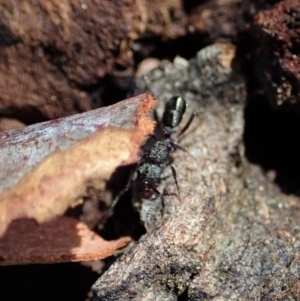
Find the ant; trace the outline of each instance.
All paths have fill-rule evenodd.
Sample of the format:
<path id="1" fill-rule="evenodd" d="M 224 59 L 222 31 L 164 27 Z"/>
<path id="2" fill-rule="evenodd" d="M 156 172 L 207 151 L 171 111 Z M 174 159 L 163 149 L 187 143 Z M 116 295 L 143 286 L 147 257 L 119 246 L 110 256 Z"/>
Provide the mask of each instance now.
<path id="1" fill-rule="evenodd" d="M 152 199 L 153 195 L 155 195 L 155 199 L 162 194 L 157 190 L 157 186 L 161 183 L 161 176 L 165 166 L 170 165 L 177 189 L 179 199 L 181 200 L 180 192 L 175 169 L 172 164 L 174 160 L 170 154 L 173 150 L 180 149 L 184 151 L 188 151 L 170 137 L 172 135 L 180 124 L 183 116 L 186 110 L 186 103 L 185 99 L 179 96 L 174 96 L 167 101 L 161 122 L 158 122 L 159 135 L 154 135 L 153 137 L 155 141 L 148 151 L 144 153 L 135 171 L 136 173 L 136 178 L 130 177 L 129 182 L 123 190 L 118 195 L 114 201 L 113 206 L 117 203 L 118 199 L 132 186 L 134 194 L 140 199 Z M 177 136 L 178 139 L 189 127 L 193 120 L 195 114 L 192 114 L 186 124 Z M 155 110 L 155 117 L 157 121 L 158 119 L 157 115 Z"/>

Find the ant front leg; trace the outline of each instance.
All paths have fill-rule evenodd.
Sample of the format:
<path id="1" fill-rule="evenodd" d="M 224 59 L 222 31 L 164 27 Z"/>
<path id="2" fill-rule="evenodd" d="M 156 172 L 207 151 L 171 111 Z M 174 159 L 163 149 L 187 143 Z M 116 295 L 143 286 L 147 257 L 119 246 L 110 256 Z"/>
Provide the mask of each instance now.
<path id="1" fill-rule="evenodd" d="M 170 141 L 171 146 L 175 149 L 179 149 L 183 151 L 188 153 L 188 150 L 184 147 L 178 142 L 172 141 Z"/>
<path id="2" fill-rule="evenodd" d="M 115 207 L 121 197 L 131 188 L 132 184 L 132 180 L 135 170 L 135 168 L 131 168 L 133 169 L 131 170 L 129 178 L 125 187 L 120 191 L 118 193 L 114 199 L 111 206 L 113 208 Z"/>
<path id="3" fill-rule="evenodd" d="M 196 158 L 184 147 L 178 142 L 172 141 L 170 141 L 171 146 L 176 150 L 176 149 L 180 149 L 180 150 L 185 152 L 194 159 Z"/>
<path id="4" fill-rule="evenodd" d="M 155 188 L 155 187 L 148 184 L 147 184 L 140 193 L 141 198 L 148 199 L 150 199 L 153 195 L 154 193 L 156 196 L 156 198 L 162 194 Z"/>
<path id="5" fill-rule="evenodd" d="M 172 173 L 175 183 L 177 189 L 178 197 L 180 201 L 181 203 L 182 201 L 181 194 L 179 185 L 178 183 L 176 170 L 172 163 L 170 165 Z"/>
<path id="6" fill-rule="evenodd" d="M 111 206 L 113 208 L 115 207 L 121 197 L 130 189 L 131 185 L 131 181 L 130 179 L 129 183 L 126 184 L 125 188 L 124 188 L 120 191 L 119 192 L 115 198 L 114 199 Z"/>

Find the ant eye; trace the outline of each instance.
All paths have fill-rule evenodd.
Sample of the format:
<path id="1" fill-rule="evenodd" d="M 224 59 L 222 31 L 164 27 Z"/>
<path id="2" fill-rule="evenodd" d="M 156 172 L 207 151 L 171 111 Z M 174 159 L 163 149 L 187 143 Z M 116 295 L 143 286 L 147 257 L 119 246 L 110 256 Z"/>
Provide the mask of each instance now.
<path id="1" fill-rule="evenodd" d="M 147 199 L 148 199 L 153 195 L 154 191 L 152 188 L 146 187 L 145 187 L 142 193 L 141 197 Z"/>

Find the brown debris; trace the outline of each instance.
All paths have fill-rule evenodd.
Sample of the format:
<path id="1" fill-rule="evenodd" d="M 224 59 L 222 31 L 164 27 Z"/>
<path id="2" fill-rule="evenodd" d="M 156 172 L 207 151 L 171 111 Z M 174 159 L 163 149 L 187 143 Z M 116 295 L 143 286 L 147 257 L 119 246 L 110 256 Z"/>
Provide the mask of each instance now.
<path id="1" fill-rule="evenodd" d="M 141 0 L 135 1 L 102 0 L 98 1 L 88 0 L 83 2 L 77 1 L 50 1 L 40 0 L 36 2 L 13 2 L 6 0 L 0 4 L 0 13 L 2 17 L 0 27 L 2 42 L 0 65 L 1 84 L 0 111 L 6 117 L 19 119 L 26 124 L 30 124 L 90 110 L 102 104 L 106 93 L 113 88 L 121 90 L 129 89 L 130 82 L 134 75 L 133 49 L 143 54 L 153 51 L 156 46 L 152 42 L 149 48 L 142 42 L 144 38 L 149 39 L 158 38 L 165 42 L 169 52 L 176 53 L 177 48 L 183 48 L 180 39 L 187 35 L 200 34 L 209 37 L 209 41 L 235 36 L 237 31 L 245 22 L 235 25 L 234 21 L 248 11 L 250 1 L 208 1 L 199 5 L 184 3 L 178 0 L 156 1 Z M 112 79 L 113 84 L 107 84 L 107 79 Z M 176 44 L 168 46 L 168 42 Z"/>
<path id="2" fill-rule="evenodd" d="M 285 0 L 280 2 L 269 9 L 260 12 L 255 18 L 249 32 L 253 40 L 251 49 L 253 49 L 252 57 L 251 61 L 254 67 L 256 80 L 259 82 L 267 99 L 272 106 L 277 109 L 281 107 L 287 108 L 291 107 L 295 109 L 299 110 L 300 88 L 300 59 L 298 53 L 299 51 L 300 26 L 299 16 L 300 12 L 299 1 L 295 0 Z"/>
<path id="3" fill-rule="evenodd" d="M 84 1 L 53 1 L 41 0 L 34 2 L 12 2 L 8 0 L 1 2 L 0 7 L 1 20 L 0 29 L 2 40 L 0 67 L 1 83 L 0 110 L 8 117 L 18 118 L 26 123 L 34 123 L 82 112 L 93 108 L 101 103 L 101 88 L 92 94 L 88 92 L 90 86 L 100 85 L 101 80 L 107 75 L 117 71 L 117 77 L 128 78 L 133 77 L 133 62 L 128 37 L 128 24 L 123 15 L 122 11 L 125 5 L 131 7 L 130 2 L 125 3 L 118 1 L 105 0 L 97 1 L 90 0 Z"/>
<path id="4" fill-rule="evenodd" d="M 253 1 L 241 0 L 212 0 L 208 1 L 203 1 L 194 7 L 190 8 L 189 24 L 191 32 L 206 35 L 211 42 L 217 39 L 229 39 L 227 38 L 235 39 L 241 30 L 245 29 L 248 20 L 254 9 L 254 5 Z"/>
<path id="5" fill-rule="evenodd" d="M 161 1 L 157 0 L 151 1 L 143 0 L 134 1 L 134 7 L 124 7 L 124 13 L 131 27 L 129 35 L 132 41 L 144 36 L 147 32 L 147 36 L 161 36 L 166 39 L 174 39 L 184 35 L 186 31 L 185 27 L 186 17 L 181 1 L 177 0 L 169 0 Z"/>
<path id="6" fill-rule="evenodd" d="M 74 219 L 66 217 L 58 217 L 48 222 L 40 225 L 38 225 L 34 220 L 26 219 L 17 220 L 11 223 L 7 232 L 0 240 L 0 263 L 5 265 L 10 264 L 43 263 L 87 261 L 103 259 L 114 254 L 119 249 L 124 247 L 130 242 L 130 238 L 126 237 L 111 241 L 106 241 L 93 232 L 84 224 Z"/>
<path id="7" fill-rule="evenodd" d="M 97 132 L 73 145 L 65 150 L 56 150 L 45 158 L 23 177 L 19 183 L 3 193 L 0 202 L 0 233 L 3 234 L 7 226 L 12 220 L 22 218 L 34 218 L 40 223 L 48 221 L 54 217 L 63 214 L 68 207 L 76 205 L 83 197 L 87 196 L 87 190 L 90 186 L 99 191 L 104 190 L 107 182 L 117 167 L 135 163 L 138 159 L 138 152 L 146 136 L 153 132 L 154 122 L 145 116 L 156 103 L 150 95 L 141 95 L 127 101 L 105 109 L 102 118 L 107 118 L 108 109 L 114 119 L 129 118 L 126 129 L 126 123 L 120 128 L 113 126 L 100 127 Z M 131 106 L 136 109 L 131 111 L 131 115 L 127 116 L 122 108 L 127 106 Z M 44 122 L 39 129 L 47 128 L 48 124 Z M 21 144 L 27 142 L 21 140 Z M 7 173 L 7 177 L 12 176 Z"/>

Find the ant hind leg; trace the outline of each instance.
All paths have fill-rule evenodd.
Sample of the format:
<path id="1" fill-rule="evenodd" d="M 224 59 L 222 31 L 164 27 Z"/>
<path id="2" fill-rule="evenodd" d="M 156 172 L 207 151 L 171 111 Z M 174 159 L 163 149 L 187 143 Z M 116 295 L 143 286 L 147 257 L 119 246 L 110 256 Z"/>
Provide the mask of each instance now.
<path id="1" fill-rule="evenodd" d="M 177 174 L 175 168 L 171 163 L 170 165 L 172 172 L 172 173 L 176 186 L 179 200 L 181 201 L 179 202 L 182 202 L 181 193 L 180 194 L 180 189 L 177 178 Z"/>
<path id="2" fill-rule="evenodd" d="M 197 112 L 193 112 L 195 113 L 192 113 L 184 127 L 183 127 L 177 135 L 177 138 L 180 138 L 186 131 L 190 126 L 194 118 L 197 114 Z"/>

